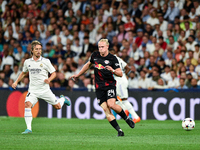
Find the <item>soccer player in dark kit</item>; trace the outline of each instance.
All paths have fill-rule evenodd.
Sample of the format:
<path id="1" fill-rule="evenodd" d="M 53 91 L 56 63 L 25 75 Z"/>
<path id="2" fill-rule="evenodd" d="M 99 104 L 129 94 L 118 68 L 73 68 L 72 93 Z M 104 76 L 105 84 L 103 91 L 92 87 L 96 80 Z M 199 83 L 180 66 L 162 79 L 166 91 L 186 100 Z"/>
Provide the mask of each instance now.
<path id="1" fill-rule="evenodd" d="M 95 75 L 95 82 L 96 94 L 99 106 L 100 105 L 101 106 L 105 113 L 106 117 L 109 122 L 118 132 L 118 136 L 124 136 L 124 132 L 122 130 L 119 126 L 114 116 L 111 112 L 111 108 L 112 109 L 122 117 L 131 128 L 135 128 L 135 123 L 128 117 L 127 117 L 125 113 L 121 107 L 115 103 L 116 99 L 116 82 L 113 76 L 114 73 L 117 76 L 122 76 L 122 72 L 120 68 L 119 63 L 117 59 L 114 55 L 110 54 L 108 50 L 109 46 L 109 43 L 107 39 L 102 39 L 98 42 L 98 46 L 99 52 L 93 52 L 91 56 L 89 61 L 85 64 L 78 74 L 70 77 L 71 79 L 75 79 L 79 77 L 84 73 L 94 64 L 95 70 L 94 69 Z"/>

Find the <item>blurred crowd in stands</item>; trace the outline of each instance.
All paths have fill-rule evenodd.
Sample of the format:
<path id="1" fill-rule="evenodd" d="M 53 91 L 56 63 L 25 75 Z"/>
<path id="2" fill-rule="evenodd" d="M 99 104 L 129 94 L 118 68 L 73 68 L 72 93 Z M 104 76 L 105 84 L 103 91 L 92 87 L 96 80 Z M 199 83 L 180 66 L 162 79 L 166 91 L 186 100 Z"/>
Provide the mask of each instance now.
<path id="1" fill-rule="evenodd" d="M 53 88 L 65 87 L 68 91 L 77 88 L 88 88 L 88 90 L 94 90 L 94 68 L 91 68 L 87 73 L 83 75 L 77 81 L 69 80 L 70 75 L 77 74 L 90 57 L 91 53 L 98 50 L 97 43 L 102 38 L 108 38 L 111 48 L 115 49 L 120 57 L 130 66 L 131 70 L 127 75 L 129 82 L 129 89 L 165 89 L 169 88 L 180 89 L 196 89 L 200 88 L 200 11 L 199 0 L 0 0 L 0 13 L 1 17 L 0 28 L 0 87 L 10 87 L 22 70 L 23 64 L 25 60 L 31 57 L 31 41 L 36 40 L 41 42 L 43 46 L 43 57 L 49 58 L 56 69 L 57 76 L 50 85 Z M 28 86 L 29 82 L 28 74 L 18 86 L 23 88 Z"/>

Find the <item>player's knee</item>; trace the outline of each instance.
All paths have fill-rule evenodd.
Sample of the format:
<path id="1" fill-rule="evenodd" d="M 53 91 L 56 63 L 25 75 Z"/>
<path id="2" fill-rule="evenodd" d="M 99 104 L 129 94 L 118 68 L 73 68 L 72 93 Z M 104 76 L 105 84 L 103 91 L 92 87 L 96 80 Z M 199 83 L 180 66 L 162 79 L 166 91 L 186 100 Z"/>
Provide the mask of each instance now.
<path id="1" fill-rule="evenodd" d="M 107 106 L 109 106 L 109 108 L 114 109 L 116 104 L 115 103 L 111 103 Z"/>
<path id="2" fill-rule="evenodd" d="M 29 102 L 25 102 L 25 108 L 31 108 L 32 107 L 32 103 L 28 101 Z"/>

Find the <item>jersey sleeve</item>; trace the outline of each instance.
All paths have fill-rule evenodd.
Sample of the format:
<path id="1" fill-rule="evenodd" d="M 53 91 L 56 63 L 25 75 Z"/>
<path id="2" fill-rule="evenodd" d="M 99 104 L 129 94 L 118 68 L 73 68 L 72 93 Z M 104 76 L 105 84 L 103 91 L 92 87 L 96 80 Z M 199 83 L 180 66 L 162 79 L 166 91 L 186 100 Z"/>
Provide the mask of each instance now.
<path id="1" fill-rule="evenodd" d="M 91 53 L 93 54 L 91 55 L 89 60 L 93 65 L 94 63 L 94 59 L 95 53 Z"/>
<path id="2" fill-rule="evenodd" d="M 51 63 L 49 59 L 47 61 L 47 67 L 48 71 L 50 74 L 56 71 L 52 64 Z"/>
<path id="3" fill-rule="evenodd" d="M 122 68 L 124 69 L 126 67 L 127 63 L 123 60 L 121 59 Z"/>
<path id="4" fill-rule="evenodd" d="M 115 69 L 120 68 L 119 62 L 117 58 L 114 56 L 113 57 L 113 63 L 112 68 Z"/>
<path id="5" fill-rule="evenodd" d="M 22 71 L 24 72 L 28 72 L 27 60 L 25 60 L 24 63 Z"/>

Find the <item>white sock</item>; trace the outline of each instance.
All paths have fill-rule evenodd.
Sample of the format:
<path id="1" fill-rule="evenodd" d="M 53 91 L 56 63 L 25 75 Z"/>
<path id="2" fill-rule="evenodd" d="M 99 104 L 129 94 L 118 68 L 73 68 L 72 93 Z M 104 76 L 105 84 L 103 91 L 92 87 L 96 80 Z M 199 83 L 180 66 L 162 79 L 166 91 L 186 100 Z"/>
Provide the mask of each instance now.
<path id="1" fill-rule="evenodd" d="M 61 108 L 64 104 L 65 98 L 63 97 L 62 97 L 58 99 L 59 104 L 60 102 Z"/>
<path id="2" fill-rule="evenodd" d="M 117 100 L 119 101 L 116 101 L 116 104 L 120 106 L 121 106 L 121 108 L 125 111 L 126 110 L 124 105 L 121 101 Z"/>
<path id="3" fill-rule="evenodd" d="M 125 107 L 129 112 L 132 116 L 133 118 L 137 119 L 139 117 L 135 111 L 134 111 L 133 107 L 128 100 L 126 100 L 122 101 L 122 102 Z"/>
<path id="4" fill-rule="evenodd" d="M 26 125 L 27 125 L 27 129 L 32 130 L 31 127 L 32 119 L 32 115 L 31 108 L 25 108 L 25 112 L 24 116 Z"/>

